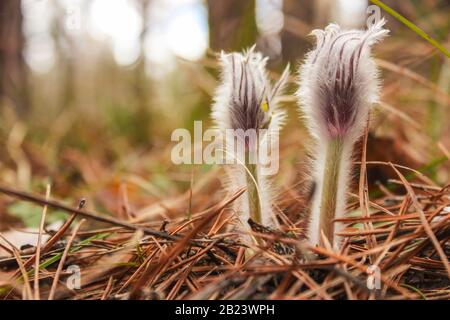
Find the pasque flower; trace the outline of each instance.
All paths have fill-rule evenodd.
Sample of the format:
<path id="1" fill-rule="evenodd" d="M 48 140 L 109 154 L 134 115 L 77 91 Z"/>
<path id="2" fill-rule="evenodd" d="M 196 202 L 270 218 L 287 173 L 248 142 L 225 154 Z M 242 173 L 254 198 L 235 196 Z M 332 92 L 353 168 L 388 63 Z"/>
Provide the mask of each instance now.
<path id="1" fill-rule="evenodd" d="M 381 20 L 367 30 L 342 30 L 337 24 L 331 24 L 324 30 L 315 30 L 311 33 L 316 37 L 316 47 L 308 53 L 304 62 L 300 68 L 299 89 L 297 93 L 301 110 L 311 134 L 316 139 L 315 162 L 313 176 L 316 186 L 315 194 L 313 198 L 309 228 L 309 241 L 313 244 L 321 244 L 322 235 L 337 246 L 339 242 L 334 235 L 343 227 L 339 224 L 334 224 L 332 220 L 342 215 L 345 211 L 346 191 L 349 181 L 352 154 L 355 142 L 361 137 L 368 120 L 371 105 L 377 101 L 379 89 L 378 72 L 375 63 L 371 57 L 371 46 L 386 36 L 388 32 L 383 26 L 385 22 Z"/>
<path id="2" fill-rule="evenodd" d="M 221 82 L 216 92 L 212 112 L 212 117 L 217 127 L 223 132 L 232 130 L 236 135 L 239 141 L 244 144 L 245 155 L 241 158 L 235 155 L 239 163 L 228 168 L 228 188 L 235 188 L 245 186 L 247 190 L 236 203 L 236 210 L 239 216 L 241 230 L 248 231 L 248 219 L 250 218 L 256 222 L 267 226 L 276 225 L 272 209 L 273 191 L 268 177 L 263 175 L 261 165 L 257 156 L 255 162 L 251 162 L 252 156 L 257 155 L 262 143 L 273 135 L 277 135 L 284 122 L 285 114 L 279 107 L 279 97 L 282 92 L 289 74 L 289 67 L 286 68 L 278 82 L 273 85 L 269 80 L 266 71 L 266 59 L 259 52 L 255 52 L 254 47 L 243 53 L 222 53 L 220 60 L 222 68 Z M 225 150 L 229 154 L 236 150 L 229 146 L 229 139 L 227 139 Z"/>

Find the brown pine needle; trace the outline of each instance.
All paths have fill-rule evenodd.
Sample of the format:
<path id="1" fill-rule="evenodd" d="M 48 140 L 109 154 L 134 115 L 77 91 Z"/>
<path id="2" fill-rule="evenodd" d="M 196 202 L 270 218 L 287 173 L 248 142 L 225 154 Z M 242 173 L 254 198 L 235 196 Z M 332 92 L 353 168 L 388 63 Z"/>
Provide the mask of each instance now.
<path id="1" fill-rule="evenodd" d="M 78 232 L 82 225 L 87 220 L 83 219 L 79 221 L 79 222 L 75 227 L 73 232 L 66 245 L 65 249 L 61 258 L 57 269 L 55 273 L 54 279 L 52 285 L 49 295 L 48 300 L 53 300 L 55 296 L 56 290 L 59 280 L 60 275 L 64 266 L 65 262 L 71 246 Z"/>
<path id="2" fill-rule="evenodd" d="M 39 279 L 39 275 L 40 267 L 39 269 L 40 259 L 41 247 L 42 235 L 44 230 L 45 224 L 45 220 L 48 206 L 47 208 L 46 204 L 43 208 L 40 224 L 39 231 L 38 240 L 36 246 L 36 253 L 34 277 L 34 299 L 36 300 L 40 300 Z M 50 184 L 47 184 L 46 193 L 46 200 L 48 201 L 50 196 L 51 188 Z"/>
<path id="3" fill-rule="evenodd" d="M 412 188 L 409 183 L 403 175 L 398 171 L 396 167 L 392 165 L 392 167 L 404 184 L 404 186 L 412 200 L 412 202 L 419 214 L 420 219 L 423 226 L 428 236 L 432 242 L 442 261 L 450 279 L 450 265 L 447 257 L 435 235 L 428 221 L 424 212 L 423 211 L 421 206 L 418 201 L 413 189 Z"/>

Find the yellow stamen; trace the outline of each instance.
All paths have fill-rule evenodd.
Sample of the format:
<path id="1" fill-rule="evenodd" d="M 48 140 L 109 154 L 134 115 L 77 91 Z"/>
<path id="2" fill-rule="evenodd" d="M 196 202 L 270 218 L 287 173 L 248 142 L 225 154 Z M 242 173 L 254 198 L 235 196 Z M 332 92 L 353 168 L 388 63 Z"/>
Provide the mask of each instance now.
<path id="1" fill-rule="evenodd" d="M 266 100 L 260 105 L 261 109 L 265 112 L 268 112 L 269 110 L 269 106 L 267 100 Z"/>

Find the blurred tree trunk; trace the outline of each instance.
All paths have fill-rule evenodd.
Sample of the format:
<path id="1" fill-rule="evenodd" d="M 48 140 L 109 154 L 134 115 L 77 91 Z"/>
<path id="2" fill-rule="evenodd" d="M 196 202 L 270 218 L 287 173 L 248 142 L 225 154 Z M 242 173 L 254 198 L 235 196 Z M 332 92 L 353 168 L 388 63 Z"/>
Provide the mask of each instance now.
<path id="1" fill-rule="evenodd" d="M 52 36 L 56 45 L 56 51 L 58 58 L 58 68 L 60 73 L 61 80 L 59 84 L 61 86 L 60 91 L 61 95 L 58 97 L 62 100 L 58 103 L 64 109 L 72 107 L 75 102 L 75 73 L 76 69 L 74 65 L 76 50 L 73 40 L 67 32 L 65 25 L 66 23 L 66 15 L 65 8 L 61 5 L 59 1 L 54 1 L 53 3 L 56 13 L 54 17 L 53 25 L 51 30 Z"/>
<path id="2" fill-rule="evenodd" d="M 22 23 L 21 0 L 0 0 L 0 99 L 8 99 L 8 104 L 11 104 L 16 110 L 18 114 L 24 116 L 29 108 L 29 100 L 28 98 L 26 68 L 23 57 L 24 38 L 22 30 Z"/>
<path id="3" fill-rule="evenodd" d="M 299 58 L 303 56 L 309 45 L 309 41 L 305 38 L 309 33 L 314 22 L 315 0 L 309 0 L 301 1 L 297 0 L 283 0 L 283 4 L 284 26 L 281 35 L 283 63 L 296 63 Z"/>
<path id="4" fill-rule="evenodd" d="M 257 35 L 257 29 L 255 15 L 255 0 L 207 0 L 209 19 L 209 35 L 210 49 L 216 50 L 239 51 L 256 43 Z"/>
<path id="5" fill-rule="evenodd" d="M 136 143 L 152 144 L 152 111 L 150 103 L 150 97 L 151 85 L 146 73 L 146 60 L 144 48 L 148 32 L 149 23 L 148 14 L 148 9 L 152 0 L 137 0 L 137 8 L 141 15 L 143 26 L 139 38 L 139 45 L 140 51 L 138 61 L 135 66 L 134 81 L 133 85 L 137 104 L 137 111 L 139 115 L 141 123 L 140 128 L 134 138 Z"/>

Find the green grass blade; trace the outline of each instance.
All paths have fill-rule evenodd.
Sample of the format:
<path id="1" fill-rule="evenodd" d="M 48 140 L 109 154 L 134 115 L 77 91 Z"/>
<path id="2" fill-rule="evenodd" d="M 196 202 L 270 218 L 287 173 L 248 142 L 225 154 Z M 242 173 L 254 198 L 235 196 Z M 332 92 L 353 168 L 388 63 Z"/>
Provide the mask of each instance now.
<path id="1" fill-rule="evenodd" d="M 85 246 L 89 246 L 93 240 L 100 240 L 105 238 L 109 236 L 111 234 L 109 233 L 101 233 L 96 235 L 95 235 L 88 238 L 82 241 L 81 241 L 72 247 L 69 251 L 69 253 L 73 253 L 78 251 L 84 247 Z M 61 252 L 49 258 L 40 264 L 39 267 L 40 270 L 44 269 L 57 262 L 62 258 L 63 253 Z M 28 272 L 29 276 L 34 275 L 34 269 L 32 269 Z"/>
<path id="2" fill-rule="evenodd" d="M 417 34 L 424 39 L 443 53 L 448 57 L 450 57 L 450 52 L 442 45 L 430 36 L 424 31 L 406 18 L 379 0 L 369 0 L 374 4 L 380 7 L 385 11 L 391 15 L 405 25 Z"/>
<path id="3" fill-rule="evenodd" d="M 72 253 L 77 251 L 81 249 L 85 246 L 89 246 L 93 240 L 99 240 L 104 239 L 111 235 L 111 233 L 101 233 L 96 235 L 95 235 L 81 241 L 72 247 L 69 252 Z M 60 260 L 62 257 L 63 253 L 58 253 L 51 257 L 46 260 L 39 265 L 39 270 L 46 268 Z M 12 288 L 9 284 L 4 286 L 0 287 L 0 297 L 7 293 Z M 34 275 L 34 269 L 32 269 L 27 272 L 30 276 Z M 21 281 L 24 279 L 20 276 L 17 280 Z"/>
<path id="4" fill-rule="evenodd" d="M 412 290 L 419 294 L 423 300 L 427 300 L 426 296 L 417 288 L 407 284 L 400 284 L 401 287 L 404 287 Z"/>

